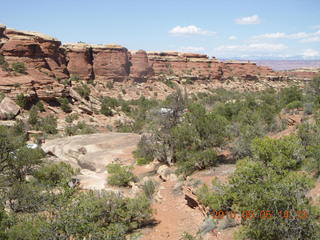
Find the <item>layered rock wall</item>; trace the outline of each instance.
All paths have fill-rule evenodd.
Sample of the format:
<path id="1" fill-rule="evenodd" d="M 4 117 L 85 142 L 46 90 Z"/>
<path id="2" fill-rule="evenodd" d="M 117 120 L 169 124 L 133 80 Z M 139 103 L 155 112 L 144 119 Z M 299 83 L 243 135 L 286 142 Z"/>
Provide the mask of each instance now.
<path id="1" fill-rule="evenodd" d="M 124 47 L 117 45 L 92 45 L 81 43 L 61 45 L 61 42 L 56 39 L 46 35 L 33 32 L 19 31 L 0 25 L 0 54 L 4 56 L 6 61 L 11 65 L 16 62 L 22 62 L 26 64 L 28 74 L 15 79 L 13 84 L 17 85 L 16 81 L 20 78 L 23 83 L 27 82 L 34 94 L 43 96 L 48 93 L 48 96 L 63 95 L 64 87 L 59 84 L 59 80 L 68 78 L 73 75 L 77 75 L 84 80 L 93 79 L 103 81 L 124 81 L 128 80 L 139 81 L 145 81 L 149 79 L 157 80 L 161 80 L 165 77 L 170 77 L 177 80 L 183 79 L 202 80 L 223 80 L 234 78 L 252 80 L 256 80 L 262 77 L 277 76 L 270 68 L 257 66 L 255 63 L 247 62 L 222 62 L 203 54 L 171 52 L 146 52 L 142 50 L 136 51 L 129 51 Z M 10 86 L 10 81 L 13 77 L 12 74 L 1 71 L 0 74 L 1 78 L 0 85 Z M 50 93 L 46 90 L 44 90 L 44 86 L 55 89 L 56 94 Z"/>

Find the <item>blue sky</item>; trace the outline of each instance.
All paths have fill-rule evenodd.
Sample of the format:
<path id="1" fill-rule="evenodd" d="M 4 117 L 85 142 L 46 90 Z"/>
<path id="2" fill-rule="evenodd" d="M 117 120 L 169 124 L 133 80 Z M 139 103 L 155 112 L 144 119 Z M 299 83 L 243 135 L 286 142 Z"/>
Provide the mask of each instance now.
<path id="1" fill-rule="evenodd" d="M 81 41 L 89 43 L 116 43 L 133 50 L 140 49 L 151 51 L 184 51 L 199 52 L 220 58 L 243 57 L 241 58 L 266 57 L 271 59 L 280 57 L 314 59 L 320 59 L 320 0 L 208 0 L 163 0 L 159 1 L 143 0 L 90 0 L 58 0 L 54 1 L 40 0 L 1 0 L 0 22 L 11 28 L 41 32 L 56 37 L 64 43 Z"/>

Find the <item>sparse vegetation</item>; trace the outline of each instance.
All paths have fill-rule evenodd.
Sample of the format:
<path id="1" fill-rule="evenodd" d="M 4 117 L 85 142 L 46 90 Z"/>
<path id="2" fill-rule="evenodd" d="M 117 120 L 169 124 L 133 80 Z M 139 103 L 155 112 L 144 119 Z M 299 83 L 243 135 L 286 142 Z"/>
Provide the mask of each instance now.
<path id="1" fill-rule="evenodd" d="M 24 63 L 20 62 L 15 62 L 17 63 L 13 63 L 12 66 L 11 65 L 13 71 L 17 73 L 24 74 L 26 74 L 26 68 Z"/>
<path id="2" fill-rule="evenodd" d="M 73 169 L 67 163 L 49 163 L 43 161 L 44 153 L 39 149 L 30 149 L 26 147 L 24 137 L 12 129 L 0 126 L 0 190 L 1 207 L 0 212 L 0 239 L 13 240 L 21 239 L 25 240 L 44 239 L 113 239 L 126 240 L 126 234 L 149 223 L 152 213 L 148 199 L 143 194 L 133 198 L 126 198 L 112 192 L 98 191 L 81 192 L 75 188 L 70 188 L 67 184 L 75 173 Z M 6 203 L 10 211 L 4 211 L 4 203 Z"/>
<path id="3" fill-rule="evenodd" d="M 70 114 L 66 116 L 65 121 L 68 123 L 72 123 L 76 120 L 79 119 L 79 115 L 75 113 L 74 114 Z"/>
<path id="4" fill-rule="evenodd" d="M 106 87 L 109 89 L 113 89 L 114 86 L 112 81 L 108 81 L 106 84 Z"/>
<path id="5" fill-rule="evenodd" d="M 72 111 L 70 106 L 69 103 L 68 99 L 66 98 L 59 98 L 58 101 L 60 104 L 62 110 L 66 113 L 70 113 Z"/>
<path id="6" fill-rule="evenodd" d="M 94 129 L 83 121 L 81 121 L 76 124 L 69 124 L 65 129 L 65 135 L 70 136 L 76 135 L 89 134 L 95 133 L 95 129 Z"/>
<path id="7" fill-rule="evenodd" d="M 17 105 L 19 105 L 21 108 L 26 109 L 27 109 L 29 105 L 28 98 L 26 96 L 25 97 L 23 93 L 21 93 L 17 95 L 16 101 Z"/>
<path id="8" fill-rule="evenodd" d="M 127 166 L 123 166 L 119 164 L 111 164 L 107 165 L 107 170 L 109 174 L 108 179 L 108 184 L 116 186 L 121 186 L 125 187 L 128 186 L 129 182 L 135 181 L 135 177 L 131 171 L 131 168 Z"/>
<path id="9" fill-rule="evenodd" d="M 87 84 L 82 83 L 81 86 L 76 87 L 75 89 L 79 95 L 83 98 L 88 100 L 90 95 L 90 91 L 91 93 L 90 89 Z"/>

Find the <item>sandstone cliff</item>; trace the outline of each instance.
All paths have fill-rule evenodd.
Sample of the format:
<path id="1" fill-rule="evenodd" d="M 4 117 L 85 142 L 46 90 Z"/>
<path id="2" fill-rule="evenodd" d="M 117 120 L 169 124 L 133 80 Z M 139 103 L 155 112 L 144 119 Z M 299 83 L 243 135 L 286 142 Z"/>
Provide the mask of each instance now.
<path id="1" fill-rule="evenodd" d="M 21 31 L 7 28 L 0 24 L 0 54 L 4 56 L 5 60 L 10 66 L 14 63 L 21 62 L 25 64 L 27 74 L 18 74 L 0 69 L 0 90 L 10 94 L 14 96 L 18 91 L 41 98 L 53 98 L 68 94 L 68 87 L 60 84 L 61 80 L 66 79 L 75 74 L 84 80 L 111 81 L 125 81 L 129 80 L 138 82 L 150 80 L 161 80 L 168 78 L 179 81 L 187 79 L 192 81 L 201 80 L 218 80 L 222 81 L 229 79 L 259 80 L 261 78 L 269 78 L 279 79 L 278 74 L 268 67 L 262 67 L 250 62 L 223 62 L 203 54 L 171 52 L 146 52 L 142 50 L 136 51 L 129 51 L 124 47 L 117 45 L 91 45 L 83 43 L 67 44 L 63 45 L 56 39 L 40 33 Z"/>

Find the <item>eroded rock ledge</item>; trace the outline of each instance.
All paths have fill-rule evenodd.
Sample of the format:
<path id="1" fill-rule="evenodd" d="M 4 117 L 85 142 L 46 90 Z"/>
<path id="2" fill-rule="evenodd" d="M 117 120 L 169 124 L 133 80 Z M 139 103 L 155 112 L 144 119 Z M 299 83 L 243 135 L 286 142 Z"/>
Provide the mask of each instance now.
<path id="1" fill-rule="evenodd" d="M 60 96 L 66 95 L 68 91 L 67 87 L 59 83 L 62 79 L 66 79 L 73 75 L 77 75 L 83 80 L 93 79 L 101 81 L 126 81 L 130 80 L 139 82 L 149 80 L 163 80 L 166 76 L 176 80 L 187 79 L 194 81 L 199 80 L 219 80 L 223 81 L 232 78 L 248 80 L 257 80 L 264 78 L 271 80 L 281 80 L 287 78 L 267 67 L 258 66 L 254 63 L 250 62 L 241 62 L 235 61 L 223 62 L 203 54 L 171 52 L 147 52 L 143 50 L 135 51 L 129 51 L 124 47 L 117 45 L 91 45 L 83 43 L 68 44 L 62 45 L 60 41 L 56 39 L 46 35 L 34 32 L 19 31 L 14 29 L 7 28 L 3 25 L 0 25 L 0 54 L 4 56 L 6 62 L 10 64 L 17 62 L 23 62 L 27 68 L 27 75 L 22 75 L 14 76 L 0 69 L 0 90 L 4 92 L 22 92 L 16 86 L 20 86 L 24 91 L 30 95 L 34 95 L 40 98 L 54 98 Z"/>

